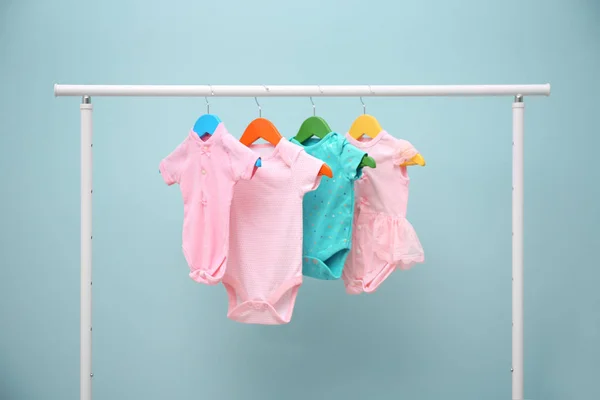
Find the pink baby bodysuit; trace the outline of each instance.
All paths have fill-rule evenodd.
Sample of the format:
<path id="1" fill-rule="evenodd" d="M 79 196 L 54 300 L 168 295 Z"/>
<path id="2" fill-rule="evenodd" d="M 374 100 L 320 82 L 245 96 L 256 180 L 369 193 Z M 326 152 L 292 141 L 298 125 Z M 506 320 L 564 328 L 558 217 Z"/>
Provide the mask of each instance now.
<path id="1" fill-rule="evenodd" d="M 419 153 L 408 141 L 395 138 L 383 130 L 374 139 L 356 140 L 347 133 L 346 138 L 353 144 L 369 154 L 377 162 L 377 168 L 363 168 L 363 176 L 355 182 L 355 196 L 356 200 L 353 230 L 352 246 L 343 271 L 343 279 L 348 293 L 354 294 L 374 292 L 379 286 L 396 268 L 408 269 L 416 263 L 424 262 L 423 249 L 413 227 L 406 218 L 409 189 L 409 180 L 407 167 L 401 165 Z"/>
<path id="2" fill-rule="evenodd" d="M 234 185 L 241 180 L 249 180 L 254 174 L 256 160 L 260 157 L 242 144 L 228 133 L 223 123 L 220 123 L 212 135 L 208 136 L 206 140 L 201 139 L 192 129 L 186 138 L 174 151 L 161 161 L 159 168 L 165 182 L 170 185 L 178 182 L 182 194 L 184 209 L 182 237 L 183 252 L 191 272 L 190 277 L 197 282 L 212 285 L 220 282 L 226 269 L 226 265 L 229 242 L 229 214 Z"/>
<path id="3" fill-rule="evenodd" d="M 320 182 L 319 171 L 324 162 L 307 154 L 301 147 L 282 138 L 276 146 L 262 144 L 252 145 L 252 149 L 262 156 L 262 164 L 251 181 L 241 181 L 235 187 L 231 210 L 229 264 L 223 280 L 229 299 L 228 318 L 239 322 L 271 325 L 288 323 L 291 319 L 297 293 L 302 281 L 302 245 L 303 233 L 302 202 L 304 194 L 317 188 Z"/>

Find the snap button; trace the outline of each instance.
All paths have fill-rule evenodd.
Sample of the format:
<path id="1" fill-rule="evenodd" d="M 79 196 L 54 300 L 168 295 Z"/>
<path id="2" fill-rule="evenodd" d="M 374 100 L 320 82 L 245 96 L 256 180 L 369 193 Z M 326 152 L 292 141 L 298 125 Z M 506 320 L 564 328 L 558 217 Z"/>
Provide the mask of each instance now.
<path id="1" fill-rule="evenodd" d="M 206 170 L 205 169 L 201 169 L 203 170 L 201 171 L 203 175 L 206 175 Z"/>

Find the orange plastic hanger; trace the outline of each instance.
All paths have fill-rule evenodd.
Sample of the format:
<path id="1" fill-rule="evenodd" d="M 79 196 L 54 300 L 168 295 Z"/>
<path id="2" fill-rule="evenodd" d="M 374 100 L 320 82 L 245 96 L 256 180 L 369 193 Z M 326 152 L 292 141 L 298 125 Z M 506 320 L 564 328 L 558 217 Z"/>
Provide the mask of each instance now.
<path id="1" fill-rule="evenodd" d="M 271 121 L 261 117 L 261 108 L 256 98 L 254 99 L 259 107 L 259 117 L 251 122 L 246 128 L 240 139 L 241 143 L 247 146 L 249 146 L 261 138 L 265 140 L 274 146 L 278 144 L 283 137 Z M 333 174 L 330 167 L 324 163 L 319 171 L 319 175 L 323 175 L 332 178 Z"/>
<path id="2" fill-rule="evenodd" d="M 261 138 L 274 146 L 276 146 L 282 138 L 282 136 L 272 122 L 264 118 L 260 117 L 251 122 L 246 128 L 240 139 L 240 142 L 247 146 L 249 146 Z"/>

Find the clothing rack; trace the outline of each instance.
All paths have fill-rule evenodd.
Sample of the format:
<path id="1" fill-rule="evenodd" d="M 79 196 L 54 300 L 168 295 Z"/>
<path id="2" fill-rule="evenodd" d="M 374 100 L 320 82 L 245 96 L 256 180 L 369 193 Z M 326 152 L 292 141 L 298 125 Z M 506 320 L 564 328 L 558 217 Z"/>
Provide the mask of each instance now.
<path id="1" fill-rule="evenodd" d="M 81 121 L 81 230 L 80 255 L 81 259 L 80 336 L 80 400 L 92 400 L 92 394 L 92 192 L 92 173 L 93 165 L 92 137 L 93 129 L 91 96 L 195 97 L 369 97 L 480 96 L 514 96 L 512 107 L 513 126 L 512 191 L 512 400 L 523 400 L 523 212 L 524 108 L 524 96 L 550 96 L 550 84 L 510 85 L 413 85 L 409 86 L 395 85 L 246 85 L 238 86 L 220 85 L 68 85 L 54 84 L 54 96 L 83 96 L 80 107 Z"/>

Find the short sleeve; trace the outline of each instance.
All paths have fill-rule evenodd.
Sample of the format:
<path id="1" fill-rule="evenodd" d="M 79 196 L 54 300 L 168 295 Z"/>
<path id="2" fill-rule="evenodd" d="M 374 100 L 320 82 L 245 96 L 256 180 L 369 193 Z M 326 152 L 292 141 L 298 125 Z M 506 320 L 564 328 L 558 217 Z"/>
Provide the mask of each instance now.
<path id="1" fill-rule="evenodd" d="M 411 159 L 418 154 L 417 149 L 409 142 L 405 140 L 398 140 L 398 144 L 394 152 L 393 161 L 395 165 L 400 165 L 405 163 Z"/>
<path id="2" fill-rule="evenodd" d="M 233 173 L 234 180 L 237 181 L 241 179 L 248 180 L 252 178 L 256 169 L 256 161 L 261 158 L 259 155 L 227 133 L 223 136 L 223 140 L 230 159 L 230 163 Z"/>
<path id="3" fill-rule="evenodd" d="M 359 149 L 344 139 L 342 146 L 342 152 L 340 156 L 340 162 L 345 175 L 348 179 L 353 180 L 360 178 L 362 171 L 362 167 L 359 167 L 363 158 L 368 154 Z"/>
<path id="4" fill-rule="evenodd" d="M 298 153 L 293 166 L 295 180 L 298 184 L 301 195 L 317 189 L 320 183 L 321 179 L 319 172 L 324 163 L 323 161 L 308 154 L 305 150 L 301 149 Z"/>
<path id="5" fill-rule="evenodd" d="M 160 162 L 159 166 L 159 170 L 164 180 L 167 185 L 172 185 L 180 182 L 181 175 L 187 156 L 187 142 L 184 141 L 171 153 Z"/>

